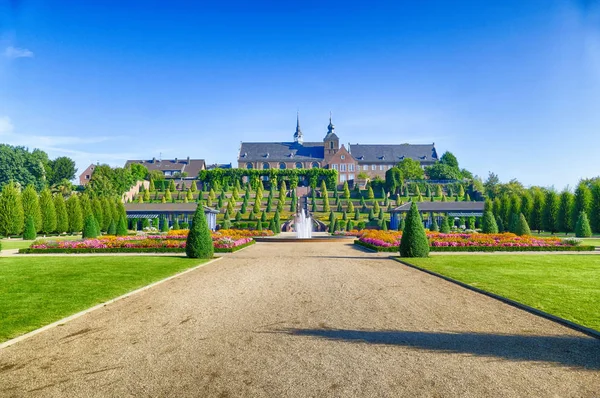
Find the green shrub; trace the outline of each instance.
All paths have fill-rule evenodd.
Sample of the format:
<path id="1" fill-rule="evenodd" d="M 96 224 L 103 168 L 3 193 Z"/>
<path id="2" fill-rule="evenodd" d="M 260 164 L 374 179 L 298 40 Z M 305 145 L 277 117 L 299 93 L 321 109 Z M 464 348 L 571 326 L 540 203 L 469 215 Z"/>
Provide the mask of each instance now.
<path id="1" fill-rule="evenodd" d="M 348 231 L 350 231 L 354 229 L 354 225 L 353 220 L 348 220 L 346 226 Z"/>
<path id="2" fill-rule="evenodd" d="M 431 226 L 431 231 L 436 232 L 440 231 L 439 230 L 439 227 L 435 218 L 434 216 L 433 221 L 433 222 Z"/>
<path id="3" fill-rule="evenodd" d="M 404 231 L 405 227 L 405 217 L 404 217 L 402 218 L 401 218 L 398 229 L 400 231 Z"/>
<path id="4" fill-rule="evenodd" d="M 498 226 L 492 212 L 488 210 L 484 212 L 482 224 L 482 233 L 491 234 L 495 234 L 499 232 L 498 230 Z"/>
<path id="5" fill-rule="evenodd" d="M 34 219 L 32 215 L 29 215 L 26 220 L 25 227 L 23 234 L 23 239 L 26 240 L 32 240 L 36 239 L 37 235 L 35 223 Z"/>
<path id="6" fill-rule="evenodd" d="M 127 224 L 125 216 L 121 215 L 117 224 L 116 225 L 116 231 L 115 231 L 117 236 L 126 236 L 128 233 L 127 228 Z"/>
<path id="7" fill-rule="evenodd" d="M 182 229 L 181 228 L 177 218 L 175 218 L 173 225 L 173 229 L 176 230 Z"/>
<path id="8" fill-rule="evenodd" d="M 360 230 L 364 230 L 366 226 L 366 222 L 364 221 L 359 221 L 357 224 L 357 229 Z"/>
<path id="9" fill-rule="evenodd" d="M 443 233 L 450 233 L 451 230 L 450 225 L 449 218 L 448 216 L 444 216 L 442 220 L 442 223 L 440 227 L 440 232 Z"/>
<path id="10" fill-rule="evenodd" d="M 592 233 L 589 221 L 587 216 L 585 212 L 581 211 L 577 220 L 575 231 L 576 235 L 576 237 L 591 237 Z"/>
<path id="11" fill-rule="evenodd" d="M 163 218 L 161 224 L 160 232 L 168 232 L 169 230 L 168 220 L 165 218 Z"/>
<path id="12" fill-rule="evenodd" d="M 214 253 L 214 249 L 211 235 L 207 221 L 202 207 L 198 206 L 194 214 L 192 225 L 187 237 L 186 244 L 186 255 L 190 258 L 196 258 L 209 259 L 213 257 Z"/>
<path id="13" fill-rule="evenodd" d="M 497 215 L 496 220 L 498 231 L 499 233 L 505 232 L 504 224 L 501 217 Z"/>
<path id="14" fill-rule="evenodd" d="M 401 257 L 427 257 L 429 253 L 429 244 L 416 203 L 413 202 L 406 218 L 406 227 L 402 235 L 399 249 Z"/>
<path id="15" fill-rule="evenodd" d="M 98 236 L 97 233 L 95 222 L 93 215 L 90 214 L 85 217 L 82 233 L 82 238 L 87 239 L 95 238 Z"/>
<path id="16" fill-rule="evenodd" d="M 520 214 L 515 234 L 520 236 L 527 235 L 531 235 L 531 232 L 529 226 L 525 217 L 522 212 Z"/>

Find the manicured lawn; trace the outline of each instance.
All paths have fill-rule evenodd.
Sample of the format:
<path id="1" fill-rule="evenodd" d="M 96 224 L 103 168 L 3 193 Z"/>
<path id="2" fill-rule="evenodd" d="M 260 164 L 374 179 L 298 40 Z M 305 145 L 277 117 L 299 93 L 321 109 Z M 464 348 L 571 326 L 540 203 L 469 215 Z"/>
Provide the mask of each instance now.
<path id="1" fill-rule="evenodd" d="M 204 262 L 206 260 L 197 260 L 180 257 L 151 257 L 147 256 L 131 257 L 81 257 L 10 257 L 0 259 L 0 342 L 30 331 L 118 296 Z"/>
<path id="2" fill-rule="evenodd" d="M 471 285 L 503 296 L 583 325 L 600 331 L 600 256 L 596 255 L 459 255 L 455 256 L 435 256 L 428 258 L 402 259 L 409 263 L 450 277 Z"/>
<path id="3" fill-rule="evenodd" d="M 2 250 L 27 248 L 35 241 L 29 240 L 25 240 L 18 238 L 11 239 L 1 239 Z M 37 239 L 58 240 L 74 240 L 81 239 L 81 235 L 76 235 L 74 236 L 70 236 L 52 237 L 44 238 L 41 236 Z"/>
<path id="4" fill-rule="evenodd" d="M 583 238 L 583 245 L 600 246 L 600 238 Z"/>

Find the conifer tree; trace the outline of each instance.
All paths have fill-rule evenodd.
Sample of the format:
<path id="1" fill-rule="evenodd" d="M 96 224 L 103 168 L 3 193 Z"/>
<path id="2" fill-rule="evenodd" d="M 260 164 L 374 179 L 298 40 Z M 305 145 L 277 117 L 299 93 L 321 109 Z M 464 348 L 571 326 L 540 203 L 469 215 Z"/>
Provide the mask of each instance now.
<path id="1" fill-rule="evenodd" d="M 443 233 L 450 233 L 451 229 L 450 225 L 450 221 L 448 216 L 444 216 L 442 219 L 442 222 L 440 228 L 440 232 Z"/>
<path id="2" fill-rule="evenodd" d="M 343 212 L 343 208 L 341 202 L 342 201 L 338 202 L 336 210 L 338 212 Z"/>
<path id="3" fill-rule="evenodd" d="M 498 230 L 498 226 L 494 217 L 491 211 L 489 210 L 488 210 L 484 212 L 482 223 L 482 233 L 491 234 L 495 234 L 499 232 Z"/>
<path id="4" fill-rule="evenodd" d="M 178 218 L 175 218 L 173 224 L 173 230 L 177 230 L 181 229 L 180 226 Z M 134 229 L 136 229 L 135 227 Z"/>
<path id="5" fill-rule="evenodd" d="M 66 202 L 66 206 L 68 217 L 69 224 L 68 231 L 70 234 L 81 232 L 83 227 L 83 218 L 82 211 L 79 200 L 78 196 L 73 195 L 68 198 Z"/>
<path id="6" fill-rule="evenodd" d="M 446 195 L 442 195 L 441 202 L 447 202 L 447 198 Z"/>
<path id="7" fill-rule="evenodd" d="M 267 215 L 265 211 L 263 211 L 260 218 L 260 221 L 265 222 L 267 221 Z"/>
<path id="8" fill-rule="evenodd" d="M 587 215 L 584 211 L 581 211 L 579 217 L 577 221 L 575 230 L 577 238 L 578 237 L 584 238 L 591 237 L 592 233 L 591 229 Z"/>
<path id="9" fill-rule="evenodd" d="M 194 214 L 193 221 L 188 234 L 186 242 L 186 255 L 190 258 L 194 258 L 211 259 L 214 255 L 214 249 L 210 230 L 202 207 L 198 206 Z"/>
<path id="10" fill-rule="evenodd" d="M 346 229 L 347 231 L 351 231 L 355 229 L 355 228 L 353 220 L 348 220 L 347 222 Z"/>
<path id="11" fill-rule="evenodd" d="M 592 202 L 592 195 L 591 191 L 588 186 L 584 182 L 580 182 L 575 190 L 572 211 L 572 225 L 576 225 L 576 224 L 579 219 L 581 211 L 585 212 L 589 219 Z M 546 196 L 546 201 L 548 198 Z"/>
<path id="12" fill-rule="evenodd" d="M 573 230 L 572 218 L 573 198 L 573 194 L 566 190 L 562 191 L 559 197 L 559 206 L 557 220 L 558 225 L 557 226 L 558 231 L 564 232 L 567 234 Z"/>
<path id="13" fill-rule="evenodd" d="M 350 213 L 354 213 L 355 208 L 354 207 L 352 200 L 349 200 L 347 203 L 347 211 Z"/>
<path id="14" fill-rule="evenodd" d="M 192 181 L 190 187 L 189 191 L 193 194 L 194 192 L 195 194 L 198 190 L 197 188 L 196 181 Z"/>
<path id="15" fill-rule="evenodd" d="M 323 212 L 329 212 L 330 210 L 330 208 L 328 196 L 324 196 L 323 199 Z"/>
<path id="16" fill-rule="evenodd" d="M 355 209 L 354 215 L 354 219 L 355 221 L 359 221 L 360 220 L 360 216 L 359 209 Z"/>
<path id="17" fill-rule="evenodd" d="M 172 199 L 171 190 L 169 189 L 168 188 L 165 192 L 164 196 L 162 197 L 167 201 L 171 201 Z M 173 182 L 172 180 L 171 182 Z"/>
<path id="18" fill-rule="evenodd" d="M 467 201 L 471 201 L 470 195 L 467 193 L 465 195 L 465 199 L 463 200 Z"/>
<path id="19" fill-rule="evenodd" d="M 240 212 L 238 210 L 235 215 L 235 218 L 236 222 L 240 222 L 242 220 L 242 216 Z"/>
<path id="20" fill-rule="evenodd" d="M 345 181 L 343 185 L 343 197 L 346 199 L 350 199 L 350 192 L 349 187 L 347 181 Z"/>
<path id="21" fill-rule="evenodd" d="M 56 211 L 53 199 L 50 190 L 47 188 L 41 192 L 40 197 L 40 208 L 42 215 L 42 225 L 41 232 L 46 235 L 51 233 L 55 231 L 57 224 Z"/>
<path id="22" fill-rule="evenodd" d="M 498 229 L 498 230 L 500 233 L 505 232 L 505 229 L 504 224 L 501 217 L 500 216 L 496 216 L 496 222 Z"/>
<path id="23" fill-rule="evenodd" d="M 416 203 L 413 202 L 406 218 L 406 224 L 402 236 L 400 244 L 400 253 L 401 257 L 427 257 L 429 254 L 429 243 L 422 222 Z"/>
<path id="24" fill-rule="evenodd" d="M 442 197 L 443 194 L 441 185 L 437 184 L 436 186 L 436 190 L 435 195 L 437 197 Z"/>
<path id="25" fill-rule="evenodd" d="M 150 192 L 151 191 L 147 190 L 143 192 L 143 195 L 138 195 L 141 197 L 143 197 L 143 201 L 145 202 L 149 202 L 150 200 Z M 103 220 L 102 226 L 103 225 L 106 224 Z M 142 203 L 141 201 L 140 203 Z"/>
<path id="26" fill-rule="evenodd" d="M 516 213 L 511 213 L 509 218 L 509 222 L 508 231 L 516 234 L 519 220 L 519 218 Z"/>
<path id="27" fill-rule="evenodd" d="M 18 189 L 16 184 L 12 181 L 2 187 L 2 192 L 0 195 L 0 234 L 7 237 L 10 235 L 18 235 L 23 231 L 24 225 L 24 213 L 21 194 Z"/>
<path id="28" fill-rule="evenodd" d="M 57 194 L 54 198 L 54 202 L 57 220 L 56 231 L 59 235 L 67 232 L 69 227 L 68 216 L 64 199 L 61 194 Z"/>
<path id="29" fill-rule="evenodd" d="M 458 195 L 457 193 L 457 195 L 461 198 L 463 198 L 465 195 L 465 191 L 463 186 L 461 185 L 459 185 Z"/>
<path id="30" fill-rule="evenodd" d="M 79 198 L 81 210 L 82 212 L 82 220 L 86 220 L 87 216 L 93 214 L 92 210 L 91 201 L 88 195 L 84 193 L 85 194 L 81 194 Z"/>
<path id="31" fill-rule="evenodd" d="M 382 220 L 384 217 L 384 212 L 382 208 L 380 208 L 378 215 L 378 219 Z"/>
<path id="32" fill-rule="evenodd" d="M 440 231 L 439 230 L 439 227 L 437 223 L 436 219 L 434 216 L 433 221 L 431 227 L 431 231 L 436 232 Z"/>
<path id="33" fill-rule="evenodd" d="M 164 194 L 161 199 L 161 203 L 165 203 L 167 202 L 166 197 Z"/>
<path id="34" fill-rule="evenodd" d="M 429 184 L 427 184 L 426 187 L 426 192 L 425 196 L 427 197 L 431 197 L 432 195 L 432 193 L 431 188 Z"/>
<path id="35" fill-rule="evenodd" d="M 93 214 L 89 213 L 86 217 L 83 224 L 82 234 L 82 238 L 85 239 L 92 239 L 97 237 L 97 228 Z"/>
<path id="36" fill-rule="evenodd" d="M 373 206 L 373 212 L 377 214 L 377 212 L 378 214 L 380 210 L 380 206 L 378 202 L 379 201 L 374 201 Z"/>
<path id="37" fill-rule="evenodd" d="M 400 220 L 398 228 L 399 231 L 404 231 L 405 227 L 405 217 L 402 217 Z"/>
<path id="38" fill-rule="evenodd" d="M 36 233 L 42 230 L 42 217 L 41 210 L 39 204 L 39 200 L 38 195 L 33 185 L 28 185 L 23 191 L 21 195 L 22 199 L 23 209 L 24 214 L 24 218 L 26 221 L 30 215 L 33 218 L 36 229 Z"/>
<path id="39" fill-rule="evenodd" d="M 209 192 L 208 197 L 213 200 L 217 199 L 216 198 L 216 195 L 214 190 L 213 189 L 212 187 Z"/>
<path id="40" fill-rule="evenodd" d="M 530 235 L 531 235 L 531 232 L 529 226 L 525 217 L 522 213 L 520 213 L 515 234 L 519 236 Z"/>
<path id="41" fill-rule="evenodd" d="M 546 194 L 545 199 L 543 226 L 545 230 L 553 234 L 557 232 L 558 218 L 559 203 L 558 199 L 558 195 L 554 191 L 550 190 Z"/>
<path id="42" fill-rule="evenodd" d="M 370 199 L 374 199 L 374 194 L 373 190 L 371 186 L 369 186 L 367 194 L 367 198 Z"/>
<path id="43" fill-rule="evenodd" d="M 257 221 L 256 226 L 256 230 L 260 231 L 264 230 L 263 229 L 262 221 L 258 220 L 260 221 Z"/>
<path id="44" fill-rule="evenodd" d="M 152 192 L 156 191 L 155 184 L 153 179 L 150 179 L 149 186 L 148 192 Z"/>
<path id="45" fill-rule="evenodd" d="M 371 221 L 375 219 L 374 211 L 372 207 L 369 211 L 368 217 L 369 221 Z"/>
<path id="46" fill-rule="evenodd" d="M 24 229 L 23 234 L 23 239 L 26 240 L 35 240 L 37 236 L 37 233 L 35 224 L 34 219 L 32 215 L 29 215 L 26 220 Z"/>
<path id="47" fill-rule="evenodd" d="M 138 195 L 138 199 L 137 202 L 140 203 L 144 203 L 143 196 L 144 195 Z"/>

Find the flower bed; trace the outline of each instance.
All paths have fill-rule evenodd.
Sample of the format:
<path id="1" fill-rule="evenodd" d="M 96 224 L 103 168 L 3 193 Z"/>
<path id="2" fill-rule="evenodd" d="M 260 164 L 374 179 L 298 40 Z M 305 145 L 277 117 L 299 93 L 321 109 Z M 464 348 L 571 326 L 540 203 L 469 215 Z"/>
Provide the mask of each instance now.
<path id="1" fill-rule="evenodd" d="M 545 238 L 530 236 L 520 236 L 510 233 L 495 234 L 465 233 L 454 233 L 446 234 L 435 232 L 427 232 L 431 252 L 432 251 L 531 251 L 587 251 L 594 250 L 594 246 L 576 246 L 572 242 L 555 237 Z M 397 231 L 368 230 L 363 233 L 355 243 L 373 250 L 390 252 L 398 251 L 402 233 Z"/>
<path id="2" fill-rule="evenodd" d="M 117 237 L 113 236 L 106 236 L 93 239 L 70 241 L 37 240 L 27 249 L 21 249 L 18 253 L 117 253 L 150 252 L 162 253 L 167 252 L 185 252 L 187 236 L 180 233 L 174 234 L 170 233 L 166 235 L 146 235 Z M 250 237 L 224 231 L 212 234 L 214 252 L 232 252 L 251 245 L 255 241 Z"/>

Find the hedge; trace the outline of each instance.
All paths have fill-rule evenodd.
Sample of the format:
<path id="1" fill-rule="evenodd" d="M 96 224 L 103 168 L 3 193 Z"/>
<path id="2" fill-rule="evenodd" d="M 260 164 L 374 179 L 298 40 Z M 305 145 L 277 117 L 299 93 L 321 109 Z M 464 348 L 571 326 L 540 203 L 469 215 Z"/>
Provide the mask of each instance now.
<path id="1" fill-rule="evenodd" d="M 73 254 L 108 253 L 185 253 L 185 248 L 169 248 L 165 247 L 163 248 L 102 248 L 98 249 L 84 248 L 74 248 L 70 249 L 62 248 L 37 249 L 33 248 L 24 248 L 19 250 L 19 254 Z M 238 251 L 255 243 L 255 241 L 253 240 L 245 244 L 231 248 L 214 248 L 214 253 L 230 253 Z"/>
<path id="2" fill-rule="evenodd" d="M 476 246 L 463 246 L 459 247 L 449 246 L 430 246 L 430 252 L 536 252 L 553 251 L 551 252 L 566 251 L 595 251 L 595 246 L 564 246 L 542 247 L 537 246 L 527 247 L 498 247 Z M 399 252 L 399 246 L 385 247 L 376 246 L 359 240 L 355 240 L 354 244 L 379 252 Z"/>

